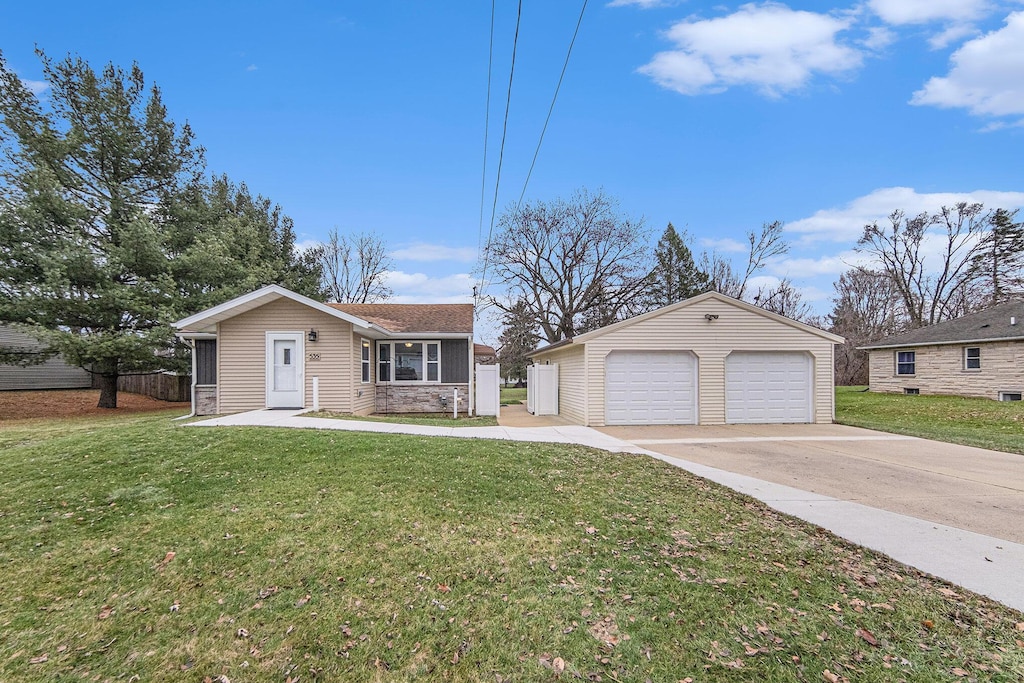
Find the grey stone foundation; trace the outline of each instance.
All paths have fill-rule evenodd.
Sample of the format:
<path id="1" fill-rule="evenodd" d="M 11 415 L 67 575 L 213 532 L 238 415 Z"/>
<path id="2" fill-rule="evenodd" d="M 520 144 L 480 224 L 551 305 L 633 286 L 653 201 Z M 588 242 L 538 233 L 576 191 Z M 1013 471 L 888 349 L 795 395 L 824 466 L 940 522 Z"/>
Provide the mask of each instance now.
<path id="1" fill-rule="evenodd" d="M 217 385 L 197 385 L 195 388 L 195 409 L 196 415 L 212 415 L 217 414 Z"/>
<path id="2" fill-rule="evenodd" d="M 458 410 L 459 414 L 465 414 L 469 406 L 468 383 L 466 384 L 428 384 L 419 386 L 386 384 L 377 384 L 375 390 L 375 413 L 452 413 L 453 409 L 452 405 L 453 389 L 458 389 L 460 400 Z M 447 400 L 447 406 L 443 407 L 439 396 L 444 396 Z"/>

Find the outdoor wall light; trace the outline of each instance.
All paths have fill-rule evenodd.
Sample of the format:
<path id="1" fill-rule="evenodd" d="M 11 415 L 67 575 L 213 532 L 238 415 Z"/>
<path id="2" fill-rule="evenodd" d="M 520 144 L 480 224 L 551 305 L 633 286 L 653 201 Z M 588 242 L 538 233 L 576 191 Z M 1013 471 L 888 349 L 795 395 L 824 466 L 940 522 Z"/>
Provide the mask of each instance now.
<path id="1" fill-rule="evenodd" d="M 407 342 L 403 345 L 407 348 L 412 348 L 413 344 L 412 342 Z"/>
<path id="2" fill-rule="evenodd" d="M 709 313 L 704 316 L 706 320 L 710 322 L 711 321 L 716 320 L 720 317 L 716 314 L 713 314 Z"/>
<path id="3" fill-rule="evenodd" d="M 317 342 L 318 338 L 318 334 L 317 329 L 311 328 L 307 336 L 309 342 Z"/>

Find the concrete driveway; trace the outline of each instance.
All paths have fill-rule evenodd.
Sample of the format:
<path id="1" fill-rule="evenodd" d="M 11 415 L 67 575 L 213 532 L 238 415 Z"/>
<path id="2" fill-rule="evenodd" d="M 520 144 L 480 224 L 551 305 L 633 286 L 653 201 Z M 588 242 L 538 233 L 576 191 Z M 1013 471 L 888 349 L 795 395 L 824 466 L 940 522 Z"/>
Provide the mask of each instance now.
<path id="1" fill-rule="evenodd" d="M 1018 543 L 1024 543 L 1024 456 L 1016 455 L 837 425 L 731 425 L 727 426 L 615 427 L 600 428 L 604 433 L 661 454 L 835 498 L 874 507 Z"/>

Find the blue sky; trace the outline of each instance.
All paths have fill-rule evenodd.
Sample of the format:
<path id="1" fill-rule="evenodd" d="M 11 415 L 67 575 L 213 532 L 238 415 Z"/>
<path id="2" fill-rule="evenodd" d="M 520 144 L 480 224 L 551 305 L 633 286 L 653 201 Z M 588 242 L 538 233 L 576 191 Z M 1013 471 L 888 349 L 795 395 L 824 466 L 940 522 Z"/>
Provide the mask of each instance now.
<path id="1" fill-rule="evenodd" d="M 714 247 L 728 252 L 765 221 L 783 220 L 793 248 L 789 255 L 769 265 L 765 278 L 790 277 L 820 313 L 828 312 L 832 281 L 858 257 L 852 251 L 863 224 L 903 208 L 909 215 L 966 199 L 1013 209 L 1024 204 L 1024 2 L 1008 0 L 893 0 L 731 3 L 698 1 L 590 0 L 526 199 L 567 197 L 576 187 L 603 188 L 631 216 L 644 218 L 654 241 L 669 221 L 691 232 L 695 251 Z M 484 0 L 448 2 L 365 2 L 16 3 L 6 8 L 0 41 L 7 62 L 29 83 L 42 77 L 34 45 L 56 58 L 73 51 L 94 65 L 139 63 L 149 80 L 161 86 L 173 119 L 190 123 L 207 151 L 209 171 L 223 173 L 278 202 L 294 218 L 301 241 L 321 240 L 330 228 L 379 233 L 394 249 L 397 301 L 468 301 L 480 234 L 480 200 L 491 2 Z M 497 213 L 518 199 L 583 0 L 524 0 Z M 484 230 L 489 222 L 517 8 L 513 0 L 497 0 Z"/>

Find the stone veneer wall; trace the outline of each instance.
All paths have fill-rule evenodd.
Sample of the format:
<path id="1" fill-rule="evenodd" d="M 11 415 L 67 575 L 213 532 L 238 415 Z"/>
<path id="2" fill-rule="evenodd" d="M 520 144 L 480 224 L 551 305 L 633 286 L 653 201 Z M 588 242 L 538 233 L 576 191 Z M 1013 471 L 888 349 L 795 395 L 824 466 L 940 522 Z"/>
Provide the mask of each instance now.
<path id="1" fill-rule="evenodd" d="M 1024 342 L 984 342 L 983 343 L 909 347 L 898 349 L 882 349 L 869 351 L 870 375 L 870 390 L 875 392 L 902 393 L 908 388 L 919 390 L 921 394 L 944 394 L 998 399 L 1000 392 L 1024 392 Z M 916 375 L 896 375 L 896 351 L 916 351 Z M 980 347 L 981 370 L 964 370 L 964 347 Z"/>
<path id="2" fill-rule="evenodd" d="M 408 385 L 376 384 L 375 413 L 452 413 L 451 401 L 454 389 L 459 389 L 459 413 L 466 413 L 469 405 L 469 384 L 427 384 L 419 386 Z M 442 395 L 448 398 L 448 407 L 442 407 L 440 399 Z"/>
<path id="3" fill-rule="evenodd" d="M 195 388 L 195 411 L 196 415 L 212 415 L 217 414 L 217 385 L 197 385 Z"/>

